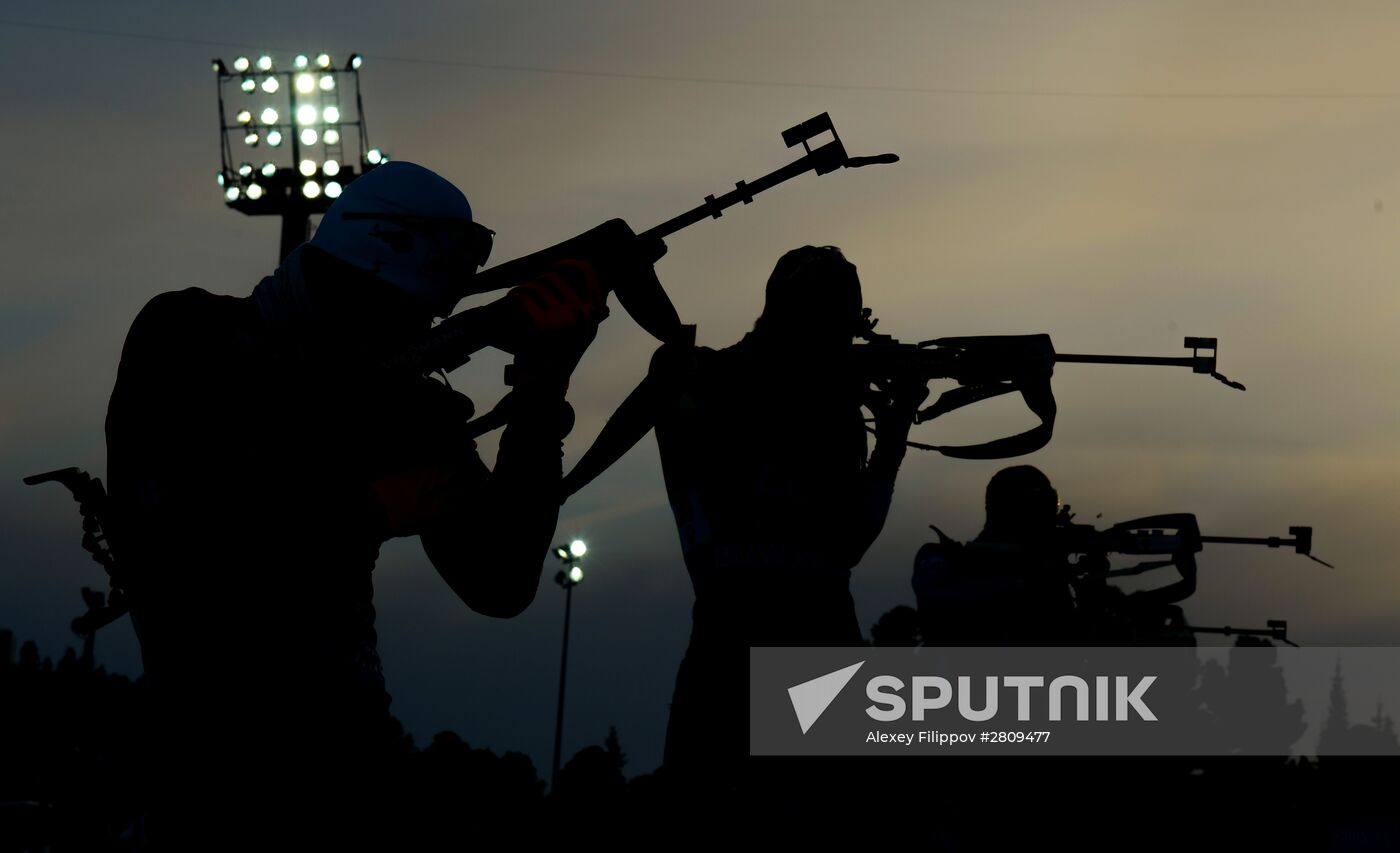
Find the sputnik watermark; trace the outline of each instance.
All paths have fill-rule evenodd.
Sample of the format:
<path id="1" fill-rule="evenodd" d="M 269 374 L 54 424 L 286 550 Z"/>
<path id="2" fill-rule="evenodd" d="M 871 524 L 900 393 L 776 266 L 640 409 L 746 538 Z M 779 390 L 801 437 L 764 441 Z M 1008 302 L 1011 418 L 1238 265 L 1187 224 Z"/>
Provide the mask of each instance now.
<path id="1" fill-rule="evenodd" d="M 1095 721 L 1130 720 L 1130 713 L 1145 721 L 1158 721 L 1143 697 L 1158 676 L 1141 676 L 1130 689 L 1128 676 L 1095 676 L 1091 680 L 1075 675 L 1060 675 L 1047 681 L 1044 676 L 985 676 L 981 707 L 976 707 L 972 677 L 913 676 L 909 681 L 909 699 L 905 698 L 906 681 L 894 675 L 876 675 L 866 681 L 865 694 L 872 703 L 865 710 L 867 717 L 878 722 L 894 722 L 909 716 L 914 721 L 925 721 L 928 712 L 949 708 L 956 696 L 958 713 L 965 720 L 984 723 L 998 717 L 1000 688 L 1014 689 L 1017 722 L 1031 721 L 1036 690 L 1043 690 L 1045 714 L 1037 718 L 1055 722 L 1065 719 L 1066 693 L 1070 694 L 1074 720 L 1089 721 L 1092 695 Z M 801 731 L 805 735 L 865 663 L 863 661 L 789 687 L 788 694 Z M 909 732 L 892 740 L 911 744 L 920 733 Z M 888 742 L 882 738 L 871 738 L 872 742 Z"/>
<path id="2" fill-rule="evenodd" d="M 1157 680 L 1155 675 L 1142 676 L 1130 690 L 1128 676 L 1095 676 L 1093 691 L 1085 678 L 1073 674 L 1051 678 L 1048 687 L 1044 676 L 985 676 L 982 708 L 972 707 L 975 700 L 971 676 L 956 676 L 957 709 L 962 718 L 976 723 L 995 719 L 999 710 L 999 686 L 1016 690 L 1016 719 L 1021 722 L 1031 721 L 1033 692 L 1044 687 L 1048 714 L 1036 718 L 1052 721 L 1063 721 L 1065 692 L 1073 690 L 1074 720 L 1089 721 L 1090 692 L 1093 693 L 1095 711 L 1093 719 L 1099 721 L 1128 721 L 1130 710 L 1144 721 L 1157 721 L 1157 717 L 1143 701 L 1144 693 Z M 915 676 L 911 678 L 910 702 L 903 697 L 905 681 L 893 675 L 879 675 L 867 681 L 866 695 L 874 703 L 866 708 L 866 715 L 880 723 L 904 719 L 911 705 L 913 721 L 924 721 L 927 712 L 947 708 L 953 700 L 953 682 L 941 676 Z M 1109 716 L 1110 698 L 1114 700 L 1114 716 Z M 1110 682 L 1117 688 L 1111 691 Z"/>

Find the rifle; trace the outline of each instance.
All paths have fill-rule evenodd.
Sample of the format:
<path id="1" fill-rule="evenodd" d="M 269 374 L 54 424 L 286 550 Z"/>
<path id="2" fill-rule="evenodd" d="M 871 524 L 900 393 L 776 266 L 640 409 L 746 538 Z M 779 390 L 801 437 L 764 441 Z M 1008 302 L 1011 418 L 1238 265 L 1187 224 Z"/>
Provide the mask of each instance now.
<path id="1" fill-rule="evenodd" d="M 1289 526 L 1289 537 L 1259 537 L 1211 536 L 1201 534 L 1196 515 L 1188 513 L 1159 514 L 1121 522 L 1100 531 L 1090 525 L 1073 524 L 1069 505 L 1062 508 L 1054 535 L 1056 553 L 1088 555 L 1096 559 L 1081 561 L 1075 587 L 1083 606 L 1090 607 L 1097 597 L 1099 605 L 1115 602 L 1115 597 L 1106 594 L 1108 579 L 1133 576 L 1174 565 L 1182 570 L 1182 581 L 1116 601 L 1131 603 L 1134 620 L 1143 625 L 1132 629 L 1134 636 L 1146 631 L 1146 635 L 1156 638 L 1202 634 L 1260 638 L 1297 646 L 1287 638 L 1287 621 L 1270 619 L 1263 630 L 1189 625 L 1180 607 L 1172 605 L 1196 592 L 1195 557 L 1208 544 L 1230 544 L 1293 548 L 1295 552 L 1329 568 L 1335 567 L 1312 554 L 1313 530 L 1308 526 Z M 1137 556 L 1166 555 L 1168 559 L 1143 562 L 1111 570 L 1103 558 L 1110 553 Z"/>
<path id="2" fill-rule="evenodd" d="M 83 531 L 82 546 L 91 556 L 93 560 L 103 566 L 109 578 L 110 592 L 104 603 L 103 594 L 84 587 L 81 593 L 88 610 L 71 621 L 72 632 L 90 641 L 97 630 L 115 621 L 130 610 L 130 604 L 121 567 L 112 551 L 104 522 L 108 509 L 108 497 L 101 480 L 74 466 L 22 478 L 25 485 L 36 485 L 47 482 L 57 482 L 67 488 L 79 505 Z"/>
<path id="3" fill-rule="evenodd" d="M 857 168 L 869 165 L 896 163 L 899 158 L 893 154 L 855 157 L 848 155 L 828 113 L 823 113 L 782 132 L 783 143 L 789 148 L 801 145 L 805 154 L 792 162 L 750 182 L 739 180 L 733 190 L 718 196 L 706 195 L 702 204 L 638 234 L 638 246 L 663 239 L 706 218 L 719 218 L 725 210 L 737 204 L 750 204 L 758 194 L 810 171 L 822 176 L 841 168 Z M 467 362 L 473 353 L 491 345 L 510 351 L 510 342 L 486 340 L 480 328 L 462 312 L 439 323 L 428 334 L 385 364 L 386 369 L 420 372 L 449 371 Z M 591 232 L 485 270 L 472 277 L 463 295 L 478 294 L 511 287 L 544 274 L 557 260 L 585 256 Z M 648 283 L 641 285 L 625 285 L 614 290 L 621 305 L 641 327 L 662 342 L 693 340 L 693 327 L 684 326 L 665 291 Z M 830 132 L 831 140 L 813 149 L 811 139 Z"/>
<path id="4" fill-rule="evenodd" d="M 1234 389 L 1245 390 L 1244 386 L 1221 375 L 1216 368 L 1217 338 L 1185 337 L 1184 346 L 1192 351 L 1190 356 L 1166 357 L 1057 353 L 1048 334 L 947 337 L 907 344 L 874 331 L 875 323 L 868 308 L 863 310 L 863 326 L 857 335 L 865 342 L 854 346 L 857 368 L 873 381 L 902 378 L 926 382 L 936 379 L 952 379 L 960 386 L 940 394 L 937 400 L 914 415 L 916 425 L 983 400 L 1017 391 L 1040 422 L 1036 427 L 1018 434 L 971 445 L 943 446 L 907 441 L 908 446 L 940 453 L 949 457 L 969 459 L 998 459 L 1028 454 L 1045 446 L 1052 437 L 1057 408 L 1050 382 L 1056 363 L 1083 363 L 1189 367 L 1194 373 L 1208 375 Z"/>
<path id="5" fill-rule="evenodd" d="M 1054 536 L 1056 553 L 1105 555 L 1111 553 L 1136 556 L 1169 555 L 1174 558 L 1200 553 L 1206 544 L 1229 544 L 1265 546 L 1269 548 L 1291 547 L 1295 552 L 1329 568 L 1336 568 L 1312 554 L 1313 528 L 1306 526 L 1289 526 L 1289 537 L 1264 537 L 1208 536 L 1201 533 L 1196 515 L 1189 513 L 1158 514 L 1120 522 L 1100 531 L 1089 525 L 1072 523 L 1071 507 L 1067 505 L 1061 510 Z M 1098 573 L 1104 578 L 1132 576 L 1175 564 L 1175 560 L 1138 563 L 1134 566 Z"/>
<path id="6" fill-rule="evenodd" d="M 1248 638 L 1255 641 L 1277 641 L 1293 647 L 1299 646 L 1287 637 L 1288 624 L 1286 620 L 1266 620 L 1266 628 L 1237 628 L 1230 626 L 1199 626 L 1188 623 L 1180 607 L 1167 606 L 1155 624 L 1148 625 L 1134 632 L 1136 640 L 1152 639 L 1156 641 L 1169 640 L 1175 639 L 1183 642 L 1166 644 L 1196 645 L 1194 635 L 1207 634 Z"/>

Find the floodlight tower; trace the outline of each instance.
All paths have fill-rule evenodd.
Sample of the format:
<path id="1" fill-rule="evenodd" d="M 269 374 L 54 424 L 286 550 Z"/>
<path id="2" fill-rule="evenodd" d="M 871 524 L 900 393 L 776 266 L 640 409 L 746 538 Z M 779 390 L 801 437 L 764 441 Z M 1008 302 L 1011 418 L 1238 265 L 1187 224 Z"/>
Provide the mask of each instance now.
<path id="1" fill-rule="evenodd" d="M 369 145 L 363 111 L 359 77 L 363 57 L 354 53 L 338 68 L 328 53 L 297 55 L 284 71 L 269 54 L 236 57 L 231 68 L 218 58 L 211 63 L 217 78 L 220 131 L 221 168 L 216 176 L 227 206 L 247 215 L 276 215 L 283 218 L 278 262 L 308 238 L 311 214 L 324 213 L 350 182 L 388 160 L 382 151 Z M 345 134 L 353 128 L 358 149 L 348 157 Z M 353 84 L 353 105 L 341 94 Z M 225 88 L 234 85 L 237 89 L 226 98 Z"/>
<path id="2" fill-rule="evenodd" d="M 584 541 L 576 539 L 565 545 L 559 545 L 554 550 L 554 554 L 565 566 L 556 574 L 555 581 L 566 591 L 566 603 L 563 630 L 563 636 L 555 736 L 550 783 L 551 793 L 556 789 L 561 757 L 562 737 L 571 607 L 573 588 L 584 580 L 584 572 L 579 562 L 588 551 Z"/>

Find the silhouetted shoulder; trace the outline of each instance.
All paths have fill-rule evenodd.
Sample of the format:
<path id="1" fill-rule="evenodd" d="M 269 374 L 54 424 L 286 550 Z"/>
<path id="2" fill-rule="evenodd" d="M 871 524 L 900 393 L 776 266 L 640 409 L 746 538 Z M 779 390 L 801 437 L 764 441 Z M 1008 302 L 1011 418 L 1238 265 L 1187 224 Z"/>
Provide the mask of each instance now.
<path id="1" fill-rule="evenodd" d="M 246 300 L 236 297 L 212 294 L 200 288 L 193 287 L 182 290 L 161 293 L 149 300 L 134 320 L 126 338 L 122 355 L 123 362 L 139 362 L 172 355 L 184 355 L 206 349 L 227 337 L 247 315 L 248 306 Z"/>
<path id="2" fill-rule="evenodd" d="M 181 405 L 224 375 L 237 357 L 242 333 L 255 310 L 245 299 L 215 295 L 194 287 L 156 295 L 144 306 L 131 325 L 123 345 L 108 416 L 108 431 L 131 420 L 147 430 L 151 412 Z"/>
<path id="3" fill-rule="evenodd" d="M 190 329 L 190 324 L 214 319 L 234 311 L 243 300 L 237 297 L 212 294 L 198 287 L 191 287 L 183 290 L 165 292 L 152 297 L 138 314 L 132 326 L 132 333 L 162 335 L 177 334 Z"/>

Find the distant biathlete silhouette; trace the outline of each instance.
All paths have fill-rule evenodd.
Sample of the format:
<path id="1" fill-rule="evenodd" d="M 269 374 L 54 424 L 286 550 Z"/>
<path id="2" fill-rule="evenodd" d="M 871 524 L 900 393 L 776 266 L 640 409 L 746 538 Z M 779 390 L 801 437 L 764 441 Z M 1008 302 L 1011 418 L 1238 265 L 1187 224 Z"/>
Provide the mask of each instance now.
<path id="1" fill-rule="evenodd" d="M 912 583 L 918 604 L 920 631 L 925 645 L 1012 646 L 1069 643 L 1076 629 L 1075 601 L 1070 581 L 1069 555 L 1057 549 L 1054 535 L 1061 511 L 1060 498 L 1047 476 L 1034 466 L 1020 465 L 1001 469 L 989 481 L 985 496 L 986 522 L 978 537 L 965 544 L 953 542 L 939 533 L 939 541 L 925 545 L 916 556 Z"/>

